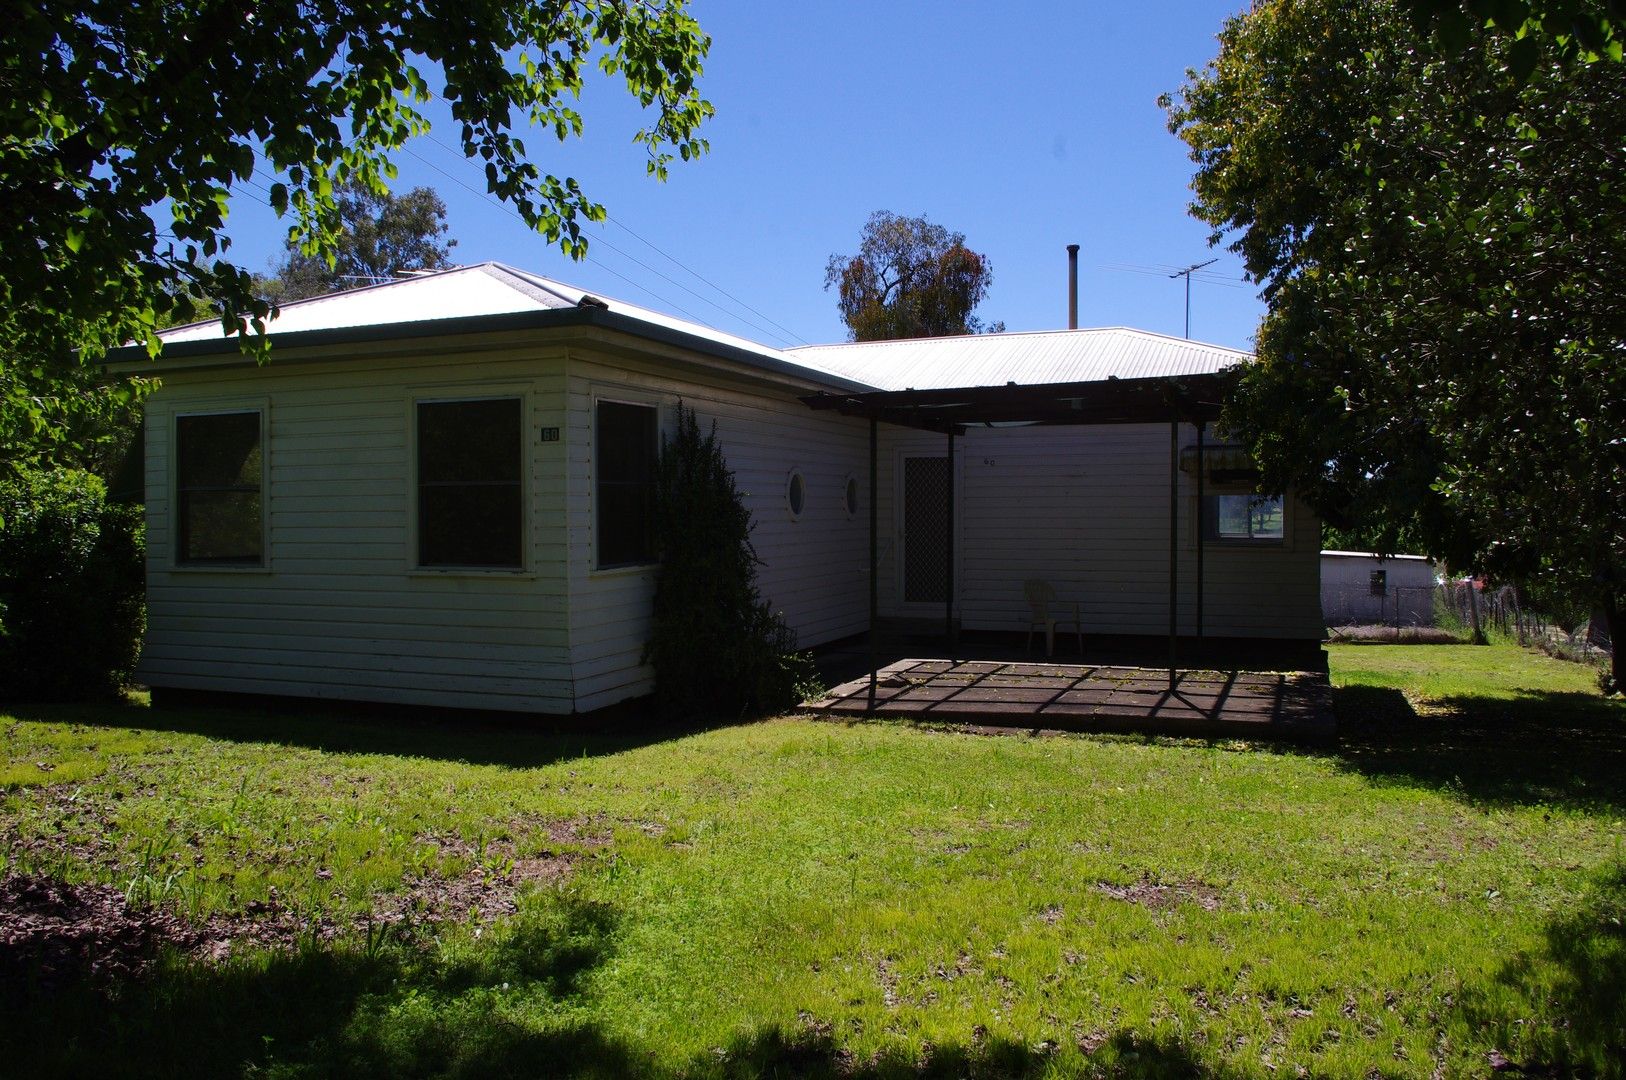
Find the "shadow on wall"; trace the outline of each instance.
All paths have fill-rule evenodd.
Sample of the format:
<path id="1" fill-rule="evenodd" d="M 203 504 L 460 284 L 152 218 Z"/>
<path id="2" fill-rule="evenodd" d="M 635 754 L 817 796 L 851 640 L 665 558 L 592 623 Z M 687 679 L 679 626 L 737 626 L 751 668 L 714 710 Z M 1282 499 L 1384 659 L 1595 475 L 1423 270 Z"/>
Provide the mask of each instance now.
<path id="1" fill-rule="evenodd" d="M 1516 700 L 1463 696 L 1434 701 L 1428 711 L 1420 714 L 1398 689 L 1352 686 L 1332 690 L 1340 735 L 1337 756 L 1343 766 L 1377 780 L 1417 785 L 1448 792 L 1474 804 L 1541 805 L 1617 813 L 1626 808 L 1626 709 L 1621 703 L 1588 694 L 1525 691 Z"/>

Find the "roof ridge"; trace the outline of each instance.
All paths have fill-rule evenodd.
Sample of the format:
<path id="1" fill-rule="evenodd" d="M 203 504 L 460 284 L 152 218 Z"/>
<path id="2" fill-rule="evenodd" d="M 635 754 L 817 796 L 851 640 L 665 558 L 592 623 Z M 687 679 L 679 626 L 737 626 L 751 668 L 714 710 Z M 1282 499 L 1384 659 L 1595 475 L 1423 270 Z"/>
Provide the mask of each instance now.
<path id="1" fill-rule="evenodd" d="M 577 306 L 586 293 L 559 281 L 494 260 L 490 260 L 476 265 L 490 277 L 530 298 L 551 307 L 551 301 L 559 301 L 569 306 Z M 570 288 L 574 294 L 559 291 Z"/>

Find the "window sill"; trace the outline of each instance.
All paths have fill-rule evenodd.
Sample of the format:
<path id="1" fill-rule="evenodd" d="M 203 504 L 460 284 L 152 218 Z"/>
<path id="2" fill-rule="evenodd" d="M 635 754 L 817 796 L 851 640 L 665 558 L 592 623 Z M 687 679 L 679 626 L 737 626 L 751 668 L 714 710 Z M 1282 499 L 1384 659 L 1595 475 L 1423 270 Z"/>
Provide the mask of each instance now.
<path id="1" fill-rule="evenodd" d="M 203 563 L 181 564 L 171 564 L 167 569 L 170 573 L 197 574 L 268 575 L 272 573 L 272 568 L 268 565 L 257 565 L 209 564 Z"/>
<path id="2" fill-rule="evenodd" d="M 1291 545 L 1284 539 L 1256 540 L 1217 539 L 1209 538 L 1201 541 L 1205 549 L 1221 549 L 1229 551 L 1244 551 L 1248 550 L 1265 551 L 1281 551 L 1290 549 Z"/>
<path id="3" fill-rule="evenodd" d="M 595 567 L 589 570 L 589 578 L 625 576 L 652 572 L 658 568 L 659 562 L 651 562 L 649 563 L 599 568 Z"/>
<path id="4" fill-rule="evenodd" d="M 521 567 L 510 568 L 490 567 L 412 567 L 405 572 L 408 578 L 497 578 L 513 580 L 530 580 L 538 577 L 534 571 Z"/>

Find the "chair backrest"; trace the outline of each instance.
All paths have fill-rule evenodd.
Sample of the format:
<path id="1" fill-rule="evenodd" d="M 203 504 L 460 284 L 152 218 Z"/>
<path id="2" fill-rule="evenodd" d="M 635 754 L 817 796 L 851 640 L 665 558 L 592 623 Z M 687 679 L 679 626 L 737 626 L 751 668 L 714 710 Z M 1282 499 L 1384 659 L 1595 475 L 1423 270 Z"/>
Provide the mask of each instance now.
<path id="1" fill-rule="evenodd" d="M 1031 608 L 1033 619 L 1038 620 L 1047 618 L 1049 605 L 1056 599 L 1057 594 L 1055 588 L 1048 582 L 1042 579 L 1029 579 L 1024 582 L 1023 589 L 1024 595 Z"/>

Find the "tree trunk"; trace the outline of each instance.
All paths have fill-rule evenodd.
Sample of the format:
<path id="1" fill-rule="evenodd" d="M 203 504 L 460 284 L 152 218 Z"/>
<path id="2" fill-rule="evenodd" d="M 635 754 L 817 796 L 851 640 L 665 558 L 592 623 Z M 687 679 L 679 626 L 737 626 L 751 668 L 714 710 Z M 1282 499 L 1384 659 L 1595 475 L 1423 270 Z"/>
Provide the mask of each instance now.
<path id="1" fill-rule="evenodd" d="M 1613 596 L 1606 596 L 1603 601 L 1602 608 L 1610 640 L 1611 660 L 1611 683 L 1609 690 L 1617 693 L 1626 691 L 1626 682 L 1623 683 L 1620 651 L 1622 633 L 1626 628 L 1626 612 L 1621 611 L 1620 598 Z"/>

